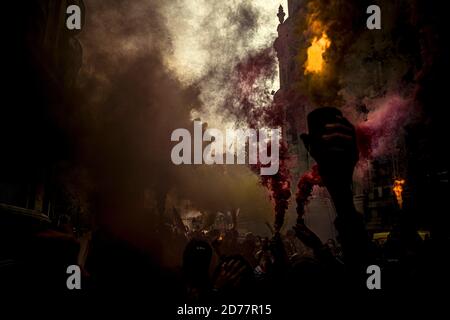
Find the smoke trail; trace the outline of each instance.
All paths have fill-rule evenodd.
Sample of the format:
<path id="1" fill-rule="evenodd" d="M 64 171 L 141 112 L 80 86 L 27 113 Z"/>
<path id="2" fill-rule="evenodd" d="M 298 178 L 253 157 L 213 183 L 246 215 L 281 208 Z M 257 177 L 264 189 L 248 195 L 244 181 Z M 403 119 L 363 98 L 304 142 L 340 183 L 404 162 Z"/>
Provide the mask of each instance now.
<path id="1" fill-rule="evenodd" d="M 297 219 L 297 223 L 301 224 L 303 217 L 305 213 L 305 208 L 309 201 L 309 197 L 311 196 L 314 186 L 322 186 L 322 184 L 317 165 L 314 165 L 309 171 L 305 172 L 299 180 L 297 186 L 296 200 L 297 208 L 296 207 L 298 217 Z"/>
<path id="2" fill-rule="evenodd" d="M 231 88 L 232 88 L 226 100 L 226 110 L 242 122 L 246 126 L 250 128 L 278 128 L 283 127 L 284 121 L 284 114 L 283 105 L 277 101 L 274 101 L 270 91 L 270 84 L 274 77 L 276 70 L 275 65 L 276 61 L 272 47 L 250 55 L 242 61 L 238 63 L 233 73 Z M 290 174 L 288 166 L 289 159 L 288 148 L 284 141 L 280 141 L 279 152 L 279 170 L 274 176 L 261 176 L 261 184 L 268 189 L 269 195 L 273 202 L 275 214 L 274 230 L 278 233 L 283 225 L 285 213 L 288 207 L 289 199 L 291 195 L 290 186 Z M 257 174 L 260 169 L 260 165 L 256 165 L 251 167 Z"/>

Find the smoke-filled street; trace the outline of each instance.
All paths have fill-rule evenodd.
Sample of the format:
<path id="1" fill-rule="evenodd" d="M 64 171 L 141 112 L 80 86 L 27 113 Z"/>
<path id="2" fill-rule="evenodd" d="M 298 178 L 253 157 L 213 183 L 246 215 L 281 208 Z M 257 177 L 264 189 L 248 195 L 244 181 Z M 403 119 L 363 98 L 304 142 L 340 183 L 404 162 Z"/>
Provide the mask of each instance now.
<path id="1" fill-rule="evenodd" d="M 162 314 L 161 319 L 228 318 L 254 317 L 274 320 L 301 315 L 296 304 L 320 301 L 327 306 L 335 303 L 347 310 L 351 296 L 384 309 L 402 296 L 426 302 L 420 297 L 437 295 L 448 284 L 449 246 L 447 124 L 447 89 L 449 46 L 445 5 L 429 1 L 275 0 L 134 0 L 35 0 L 24 3 L 5 1 L 3 106 L 0 115 L 0 290 L 11 296 L 15 291 L 42 295 L 78 298 L 114 297 L 135 302 L 127 311 L 141 309 Z M 114 312 L 122 306 L 111 304 L 106 309 Z"/>

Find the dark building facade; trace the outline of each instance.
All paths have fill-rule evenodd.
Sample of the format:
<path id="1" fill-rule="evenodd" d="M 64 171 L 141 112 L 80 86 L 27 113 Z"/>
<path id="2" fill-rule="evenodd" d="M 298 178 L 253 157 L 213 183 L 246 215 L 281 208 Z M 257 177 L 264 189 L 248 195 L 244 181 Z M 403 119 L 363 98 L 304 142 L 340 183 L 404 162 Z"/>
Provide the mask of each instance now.
<path id="1" fill-rule="evenodd" d="M 65 202 L 60 185 L 56 178 L 58 167 L 69 158 L 70 139 L 67 134 L 67 118 L 72 113 L 71 97 L 82 59 L 82 48 L 76 37 L 79 30 L 70 30 L 66 27 L 67 7 L 73 4 L 78 5 L 84 14 L 84 6 L 81 0 L 57 0 L 39 1 L 4 1 L 4 12 L 8 12 L 2 20 L 8 27 L 3 29 L 6 56 L 4 61 L 3 86 L 4 93 L 2 97 L 5 101 L 1 111 L 0 140 L 1 155 L 0 164 L 0 219 L 2 227 L 9 232 L 13 232 L 40 224 L 57 224 L 64 213 Z"/>
<path id="2" fill-rule="evenodd" d="M 312 44 L 311 40 L 306 38 L 307 33 L 302 28 L 301 20 L 307 20 L 305 6 L 307 1 L 299 0 L 289 0 L 288 5 L 288 19 L 284 8 L 280 5 L 278 16 L 280 23 L 278 27 L 278 37 L 274 44 L 279 62 L 280 89 L 275 95 L 275 100 L 279 100 L 284 105 L 285 119 L 284 138 L 288 143 L 294 167 L 292 174 L 294 182 L 307 170 L 310 169 L 314 162 L 301 142 L 300 135 L 307 130 L 306 118 L 308 113 L 318 106 L 307 103 L 308 99 L 303 99 L 301 89 L 299 90 L 298 82 L 302 81 L 305 60 L 299 59 L 299 52 Z M 365 214 L 368 229 L 373 232 L 388 231 L 399 221 L 401 212 L 392 189 L 395 179 L 405 177 L 407 164 L 407 153 L 404 143 L 400 141 L 398 147 L 399 152 L 395 156 L 367 161 L 368 172 L 363 181 L 354 184 L 354 201 L 359 211 Z M 313 195 L 313 199 L 317 202 L 322 203 L 313 205 L 315 211 L 331 224 L 334 217 L 334 210 L 329 198 L 323 191 Z M 409 193 L 407 187 L 403 194 L 403 208 L 409 209 Z M 381 79 L 374 79 L 374 83 L 382 83 L 380 72 L 376 72 L 372 75 Z"/>

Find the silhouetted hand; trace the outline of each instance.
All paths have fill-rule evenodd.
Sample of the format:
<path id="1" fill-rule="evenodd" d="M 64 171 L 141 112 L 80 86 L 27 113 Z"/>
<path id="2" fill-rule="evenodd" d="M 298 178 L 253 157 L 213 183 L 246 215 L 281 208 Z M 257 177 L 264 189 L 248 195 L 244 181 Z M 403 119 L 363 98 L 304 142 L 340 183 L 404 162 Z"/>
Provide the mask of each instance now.
<path id="1" fill-rule="evenodd" d="M 358 153 L 355 128 L 342 114 L 337 108 L 322 108 L 312 111 L 308 116 L 308 133 L 301 136 L 306 147 L 317 163 L 322 182 L 327 188 L 333 200 L 337 215 L 335 225 L 340 235 L 340 239 L 347 265 L 351 265 L 356 275 L 360 275 L 366 260 L 367 247 L 368 239 L 362 216 L 356 210 L 353 202 L 352 179 L 354 168 L 358 160 Z M 303 236 L 308 238 L 308 231 L 300 225 L 299 237 Z M 309 240 L 316 242 L 312 236 Z"/>
<path id="2" fill-rule="evenodd" d="M 354 168 L 358 160 L 358 151 L 356 141 L 356 135 L 354 126 L 346 119 L 338 109 L 332 108 L 321 108 L 315 110 L 308 115 L 308 123 L 309 133 L 301 136 L 305 146 L 316 161 L 319 167 L 319 172 L 323 182 L 331 194 L 340 193 L 344 190 L 348 191 L 351 185 Z"/>

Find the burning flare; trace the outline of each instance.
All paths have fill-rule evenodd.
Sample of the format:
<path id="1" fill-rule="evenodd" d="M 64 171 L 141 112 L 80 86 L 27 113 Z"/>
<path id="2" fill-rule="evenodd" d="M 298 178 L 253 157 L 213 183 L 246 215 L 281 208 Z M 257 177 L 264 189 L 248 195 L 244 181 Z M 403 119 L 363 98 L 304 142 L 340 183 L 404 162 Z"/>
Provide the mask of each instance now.
<path id="1" fill-rule="evenodd" d="M 324 63 L 323 55 L 328 48 L 330 47 L 331 43 L 330 39 L 328 37 L 325 32 L 322 32 L 321 38 L 315 37 L 314 38 L 311 45 L 307 50 L 307 60 L 305 66 L 305 74 L 310 73 L 319 73 L 323 71 Z"/>
<path id="2" fill-rule="evenodd" d="M 402 198 L 403 190 L 403 185 L 405 184 L 405 180 L 403 179 L 397 179 L 394 181 L 393 190 L 400 208 L 402 208 L 403 202 L 403 196 Z"/>

